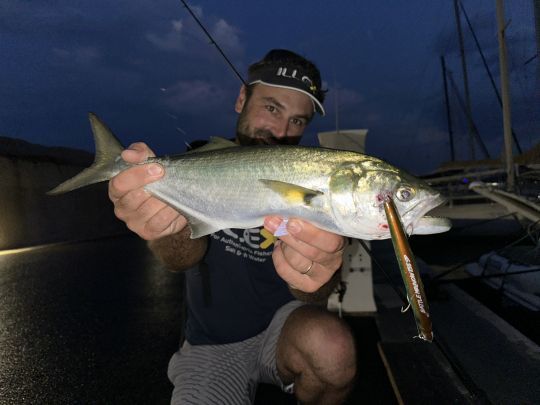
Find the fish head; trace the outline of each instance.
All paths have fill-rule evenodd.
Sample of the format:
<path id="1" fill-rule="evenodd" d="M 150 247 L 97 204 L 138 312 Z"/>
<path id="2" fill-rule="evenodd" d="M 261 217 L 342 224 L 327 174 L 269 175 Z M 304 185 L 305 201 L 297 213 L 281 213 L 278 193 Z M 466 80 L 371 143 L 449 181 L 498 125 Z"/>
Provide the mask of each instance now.
<path id="1" fill-rule="evenodd" d="M 388 197 L 392 199 L 399 213 L 405 231 L 409 234 L 428 234 L 444 232 L 450 229 L 450 223 L 448 219 L 427 217 L 427 213 L 445 201 L 441 194 L 422 181 L 376 158 L 367 157 L 361 161 L 338 169 L 332 176 L 330 183 L 330 189 L 334 216 L 347 235 L 369 240 L 374 239 L 386 239 L 391 237 L 387 219 L 384 208 L 384 203 Z"/>
<path id="2" fill-rule="evenodd" d="M 431 217 L 426 215 L 436 207 L 444 203 L 447 200 L 436 190 L 423 181 L 404 172 L 398 171 L 393 180 L 393 187 L 388 194 L 392 199 L 399 213 L 405 232 L 410 235 L 415 234 L 431 234 L 444 232 L 449 230 L 451 226 L 450 221 L 446 218 Z"/>

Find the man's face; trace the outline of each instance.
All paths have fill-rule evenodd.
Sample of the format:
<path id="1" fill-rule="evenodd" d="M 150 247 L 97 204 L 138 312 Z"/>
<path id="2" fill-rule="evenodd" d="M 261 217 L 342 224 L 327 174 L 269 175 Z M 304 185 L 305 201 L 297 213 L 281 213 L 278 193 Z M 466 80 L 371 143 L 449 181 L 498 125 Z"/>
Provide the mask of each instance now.
<path id="1" fill-rule="evenodd" d="M 262 84 L 258 84 L 253 87 L 251 96 L 247 100 L 244 86 L 242 87 L 234 109 L 240 114 L 237 123 L 237 142 L 243 145 L 276 144 L 298 144 L 304 131 L 312 116 L 314 111 L 313 103 L 308 96 L 300 92 L 293 90 L 269 86 Z"/>

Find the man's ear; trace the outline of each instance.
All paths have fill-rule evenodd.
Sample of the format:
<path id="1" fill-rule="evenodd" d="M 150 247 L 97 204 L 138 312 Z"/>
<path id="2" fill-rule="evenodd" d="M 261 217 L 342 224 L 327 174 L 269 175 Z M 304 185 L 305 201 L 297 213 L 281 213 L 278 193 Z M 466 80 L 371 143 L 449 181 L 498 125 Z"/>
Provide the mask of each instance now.
<path id="1" fill-rule="evenodd" d="M 246 89 L 245 85 L 242 85 L 239 92 L 235 105 L 235 110 L 237 113 L 241 113 L 244 107 L 246 99 Z"/>

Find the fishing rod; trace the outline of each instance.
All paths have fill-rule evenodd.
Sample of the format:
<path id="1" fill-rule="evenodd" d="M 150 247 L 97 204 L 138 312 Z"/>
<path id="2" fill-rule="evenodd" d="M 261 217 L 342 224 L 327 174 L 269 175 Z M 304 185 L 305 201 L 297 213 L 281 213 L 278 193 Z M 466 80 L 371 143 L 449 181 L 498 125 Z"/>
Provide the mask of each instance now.
<path id="1" fill-rule="evenodd" d="M 246 85 L 245 81 L 241 75 L 234 66 L 217 43 L 206 29 L 204 26 L 184 0 L 180 0 L 184 6 L 209 39 L 210 39 L 212 45 L 213 44 L 223 57 L 227 63 L 237 76 L 244 85 Z"/>

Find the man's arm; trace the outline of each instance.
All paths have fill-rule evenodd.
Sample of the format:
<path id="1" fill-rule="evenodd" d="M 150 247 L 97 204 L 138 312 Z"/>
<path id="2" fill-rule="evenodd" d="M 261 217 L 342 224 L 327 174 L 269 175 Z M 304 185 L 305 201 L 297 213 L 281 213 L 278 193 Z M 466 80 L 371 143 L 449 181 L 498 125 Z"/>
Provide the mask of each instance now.
<path id="1" fill-rule="evenodd" d="M 153 253 L 165 266 L 169 270 L 175 272 L 186 270 L 196 265 L 201 260 L 205 253 L 207 248 L 208 238 L 204 237 L 196 239 L 191 239 L 189 226 L 175 234 L 149 241 L 148 246 Z"/>
<path id="2" fill-rule="evenodd" d="M 289 285 L 289 289 L 292 295 L 297 299 L 301 301 L 310 303 L 323 305 L 326 306 L 329 297 L 337 286 L 341 278 L 340 275 L 340 271 L 336 271 L 332 277 L 327 283 L 323 285 L 316 291 L 312 293 L 308 293 L 294 288 Z"/>

